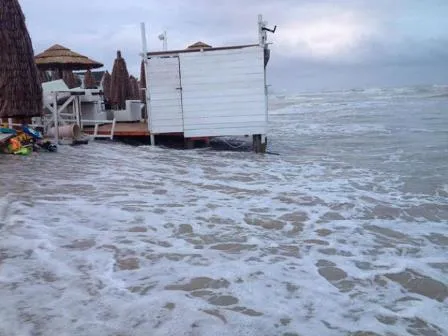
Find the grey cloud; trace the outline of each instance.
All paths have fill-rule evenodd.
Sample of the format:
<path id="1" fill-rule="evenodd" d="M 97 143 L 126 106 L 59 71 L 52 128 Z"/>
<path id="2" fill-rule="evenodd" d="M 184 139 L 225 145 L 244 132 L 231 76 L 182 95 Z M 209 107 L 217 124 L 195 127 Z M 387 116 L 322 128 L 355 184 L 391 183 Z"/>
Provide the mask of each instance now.
<path id="1" fill-rule="evenodd" d="M 138 76 L 140 44 L 139 22 L 144 21 L 148 24 L 150 49 L 157 49 L 162 47 L 156 36 L 165 28 L 168 32 L 168 43 L 170 48 L 182 48 L 200 39 L 213 45 L 249 43 L 257 40 L 256 24 L 257 14 L 262 13 L 271 25 L 278 25 L 277 34 L 269 37 L 273 43 L 269 74 L 275 87 L 303 87 L 306 80 L 317 83 L 309 86 L 319 87 L 319 77 L 323 88 L 331 81 L 333 86 L 387 85 L 408 80 L 409 84 L 420 82 L 423 77 L 427 82 L 438 81 L 446 69 L 445 63 L 448 56 L 448 0 L 379 0 L 375 1 L 365 0 L 230 0 L 218 2 L 206 0 L 167 0 L 163 1 L 117 0 L 79 0 L 77 5 L 70 9 L 70 16 L 60 14 L 61 1 L 52 0 L 38 1 L 32 0 L 21 0 L 36 51 L 40 51 L 55 43 L 60 43 L 103 62 L 110 70 L 117 48 L 122 50 L 131 71 Z M 364 75 L 360 76 L 350 76 L 356 71 Z"/>

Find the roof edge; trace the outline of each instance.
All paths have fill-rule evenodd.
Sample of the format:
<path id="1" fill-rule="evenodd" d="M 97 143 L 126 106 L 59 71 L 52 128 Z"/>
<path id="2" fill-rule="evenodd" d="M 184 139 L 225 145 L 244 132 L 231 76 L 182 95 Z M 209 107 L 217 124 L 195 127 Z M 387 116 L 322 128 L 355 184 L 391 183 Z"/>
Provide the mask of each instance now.
<path id="1" fill-rule="evenodd" d="M 176 54 L 183 53 L 206 52 L 222 50 L 230 50 L 247 48 L 252 47 L 259 46 L 259 44 L 248 44 L 246 45 L 240 45 L 221 47 L 202 48 L 173 50 L 163 51 L 149 52 L 148 51 L 147 56 L 156 56 L 171 55 Z"/>

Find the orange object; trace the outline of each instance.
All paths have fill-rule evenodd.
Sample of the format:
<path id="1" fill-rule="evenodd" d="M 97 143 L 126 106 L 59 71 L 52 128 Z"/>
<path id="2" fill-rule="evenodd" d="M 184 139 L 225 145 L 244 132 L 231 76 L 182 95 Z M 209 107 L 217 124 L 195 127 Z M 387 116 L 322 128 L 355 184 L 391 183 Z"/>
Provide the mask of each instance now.
<path id="1" fill-rule="evenodd" d="M 16 138 L 13 138 L 9 140 L 9 148 L 11 152 L 14 152 L 20 150 L 21 146 L 21 145 L 20 141 Z"/>

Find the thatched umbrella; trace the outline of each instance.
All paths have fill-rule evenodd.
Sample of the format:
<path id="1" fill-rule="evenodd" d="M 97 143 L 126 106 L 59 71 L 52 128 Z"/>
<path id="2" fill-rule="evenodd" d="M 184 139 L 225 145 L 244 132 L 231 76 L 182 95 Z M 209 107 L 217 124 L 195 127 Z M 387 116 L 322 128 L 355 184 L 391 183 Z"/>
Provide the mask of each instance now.
<path id="1" fill-rule="evenodd" d="M 44 70 L 57 70 L 61 79 L 62 77 L 62 70 L 68 70 L 72 71 L 75 70 L 87 70 L 99 68 L 104 65 L 89 58 L 60 45 L 56 44 L 43 52 L 35 56 L 35 61 L 39 69 Z"/>
<path id="2" fill-rule="evenodd" d="M 201 41 L 199 41 L 187 47 L 187 49 L 205 49 L 212 48 L 212 46 L 205 43 Z"/>
<path id="3" fill-rule="evenodd" d="M 0 5 L 0 100 L 0 118 L 28 118 L 42 115 L 42 88 L 39 79 L 37 69 L 34 62 L 32 42 L 27 29 L 24 15 L 19 4 L 18 0 L 1 0 Z"/>
<path id="4" fill-rule="evenodd" d="M 102 82 L 104 97 L 105 100 L 109 102 L 110 100 L 110 96 L 111 80 L 111 76 L 108 71 L 106 71 L 103 76 Z"/>
<path id="5" fill-rule="evenodd" d="M 49 81 L 49 77 L 47 73 L 45 72 L 47 71 L 39 70 L 38 71 L 38 78 L 41 84 L 42 83 Z"/>
<path id="6" fill-rule="evenodd" d="M 93 76 L 91 71 L 89 70 L 87 70 L 84 75 L 84 88 L 87 89 L 93 89 L 97 88 L 97 85 L 95 80 Z"/>
<path id="7" fill-rule="evenodd" d="M 78 82 L 75 76 L 72 71 L 65 70 L 64 72 L 63 70 L 63 76 L 62 78 L 66 84 L 70 89 L 78 87 Z"/>
<path id="8" fill-rule="evenodd" d="M 140 77 L 139 85 L 140 87 L 140 98 L 142 102 L 145 102 L 146 100 L 146 94 L 144 89 L 146 89 L 146 74 L 144 61 L 141 62 Z"/>
<path id="9" fill-rule="evenodd" d="M 147 115 L 146 98 L 146 77 L 145 64 L 143 60 L 142 60 L 141 64 L 140 75 L 140 79 L 139 83 L 140 93 L 139 91 L 140 96 L 140 100 L 144 103 L 143 112 L 143 119 L 147 119 Z"/>
<path id="10" fill-rule="evenodd" d="M 113 106 L 117 109 L 125 109 L 125 101 L 130 98 L 132 94 L 128 71 L 125 60 L 122 57 L 120 51 L 117 51 L 117 57 L 114 62 L 111 78 L 111 102 Z"/>
<path id="11" fill-rule="evenodd" d="M 139 90 L 140 92 L 138 80 L 133 76 L 131 74 L 130 78 L 130 82 L 132 95 L 131 98 L 135 100 L 139 100 L 140 98 Z"/>

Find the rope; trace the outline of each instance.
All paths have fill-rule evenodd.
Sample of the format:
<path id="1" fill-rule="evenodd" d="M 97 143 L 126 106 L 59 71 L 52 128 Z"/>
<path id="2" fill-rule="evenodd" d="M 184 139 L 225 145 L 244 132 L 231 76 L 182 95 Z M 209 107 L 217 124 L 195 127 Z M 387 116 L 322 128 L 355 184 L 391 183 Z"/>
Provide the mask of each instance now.
<path id="1" fill-rule="evenodd" d="M 243 141 L 240 145 L 237 145 L 239 146 L 233 145 L 226 140 L 227 139 L 221 138 L 222 141 L 231 148 L 234 149 L 238 149 L 242 148 L 245 144 Z"/>

